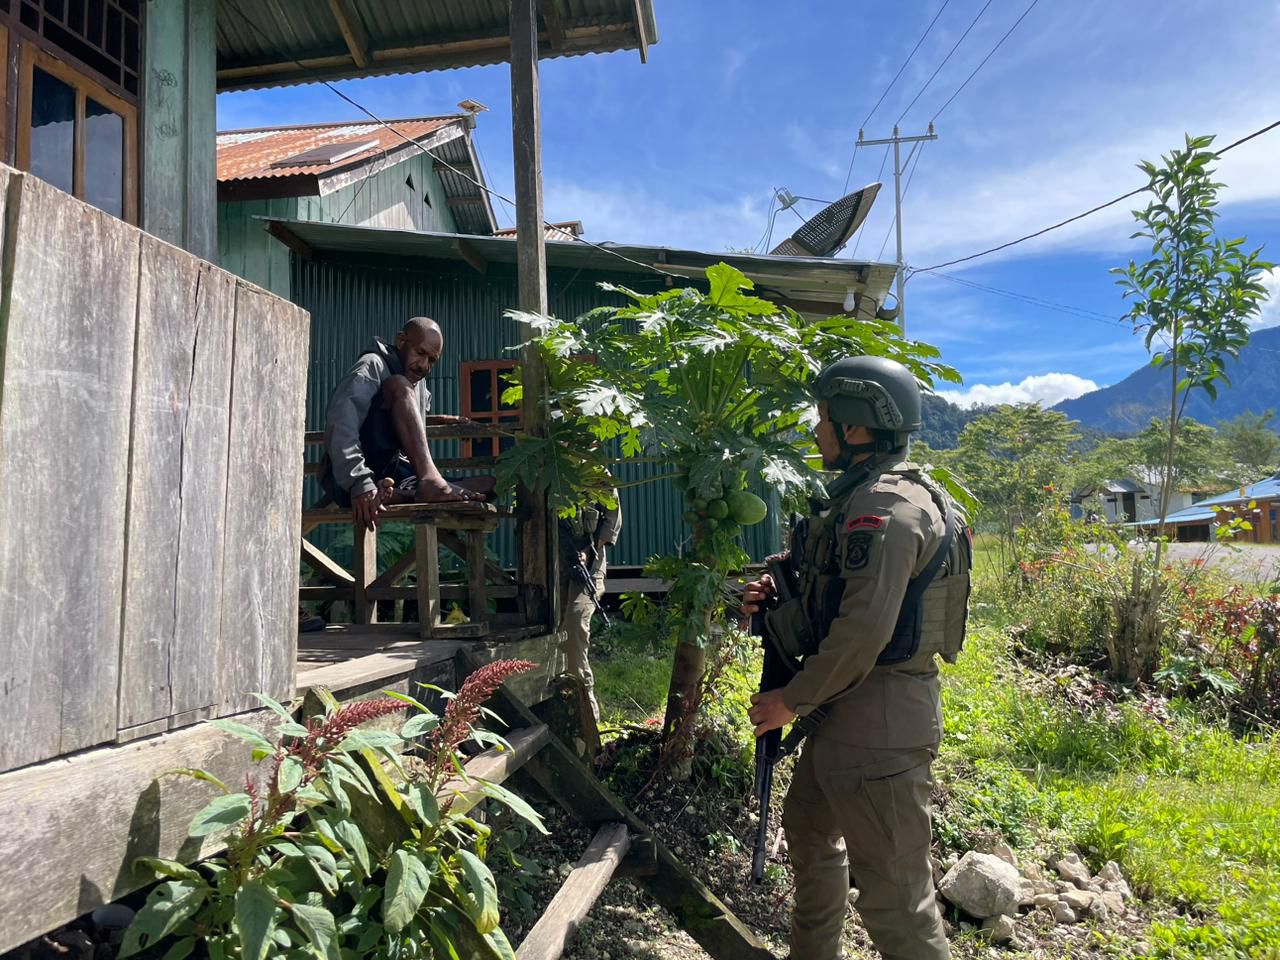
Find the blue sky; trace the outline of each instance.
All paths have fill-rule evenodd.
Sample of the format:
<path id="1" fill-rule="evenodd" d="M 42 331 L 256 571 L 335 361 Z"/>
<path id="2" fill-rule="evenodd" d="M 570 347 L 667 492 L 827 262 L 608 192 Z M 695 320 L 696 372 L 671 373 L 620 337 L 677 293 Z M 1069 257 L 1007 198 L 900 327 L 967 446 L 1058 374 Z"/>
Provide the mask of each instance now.
<path id="1" fill-rule="evenodd" d="M 761 240 L 774 187 L 809 197 L 836 199 L 844 183 L 857 130 L 944 0 L 909 0 L 896 4 L 819 0 L 784 5 L 768 0 L 654 0 L 661 37 L 643 66 L 635 52 L 543 61 L 541 72 L 547 219 L 581 219 L 592 241 L 640 242 L 714 250 L 750 247 Z M 905 259 L 921 267 L 984 249 L 1073 215 L 1142 184 L 1135 163 L 1179 145 L 1184 132 L 1217 134 L 1222 145 L 1280 118 L 1280 4 L 1274 0 L 1073 0 L 1067 3 L 1041 1 L 937 121 L 939 140 L 924 146 L 904 206 Z M 1140 341 L 1115 321 L 1125 309 L 1107 269 L 1144 252 L 1130 237 L 1128 203 L 1008 251 L 946 270 L 964 282 L 919 273 L 906 284 L 908 333 L 936 344 L 966 380 L 958 401 L 1055 400 L 1118 380 L 1145 361 Z M 511 195 L 510 93 L 505 65 L 342 83 L 344 91 L 385 118 L 453 113 L 458 100 L 471 97 L 488 105 L 475 135 L 492 187 Z M 1280 128 L 1223 157 L 1221 230 L 1246 236 L 1280 262 L 1280 135 Z M 217 110 L 220 129 L 353 118 L 361 115 L 321 85 L 221 95 Z M 904 134 L 920 131 L 1023 11 L 1030 0 L 995 0 L 901 123 Z M 884 137 L 983 6 L 984 0 L 949 0 L 936 25 L 866 128 L 868 138 Z M 876 258 L 893 219 L 892 178 L 885 172 L 885 187 L 857 245 L 858 259 Z M 855 157 L 852 187 L 875 180 L 885 148 L 867 148 Z M 978 289 L 971 283 L 1076 308 L 1071 314 Z M 1280 271 L 1269 278 L 1276 297 L 1263 322 L 1280 324 Z M 775 243 L 800 221 L 784 211 L 773 234 Z M 882 257 L 895 255 L 891 237 Z"/>

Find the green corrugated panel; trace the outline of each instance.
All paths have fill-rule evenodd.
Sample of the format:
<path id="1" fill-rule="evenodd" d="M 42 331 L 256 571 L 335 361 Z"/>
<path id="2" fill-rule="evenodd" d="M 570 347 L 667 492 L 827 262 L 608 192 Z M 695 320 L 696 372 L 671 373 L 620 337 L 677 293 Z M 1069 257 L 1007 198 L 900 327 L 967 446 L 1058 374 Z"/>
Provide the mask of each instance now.
<path id="1" fill-rule="evenodd" d="M 517 299 L 515 269 L 494 263 L 483 276 L 465 264 L 450 261 L 396 262 L 389 266 L 385 257 L 303 261 L 294 257 L 293 300 L 311 312 L 311 361 L 307 402 L 307 429 L 322 429 L 325 404 L 334 387 L 375 335 L 389 338 L 408 317 L 425 314 L 439 320 L 446 334 L 445 358 L 428 378 L 438 413 L 460 413 L 457 372 L 463 362 L 509 358 L 519 338 L 515 323 L 502 315 Z M 612 562 L 621 565 L 641 564 L 650 556 L 675 550 L 688 533 L 682 521 L 683 499 L 666 479 L 623 490 L 624 532 Z M 658 289 L 662 281 L 650 275 L 608 275 L 552 269 L 549 274 L 551 311 L 559 316 L 577 316 L 601 304 L 624 302 L 618 296 L 599 291 L 596 282 L 606 279 L 642 290 Z M 746 548 L 757 561 L 778 548 L 775 524 L 765 522 L 746 530 Z M 669 471 L 656 464 L 621 464 L 615 470 L 621 484 Z M 498 549 L 507 565 L 513 564 L 515 555 L 510 523 L 505 525 Z M 454 456 L 450 444 L 432 445 L 438 456 Z"/>

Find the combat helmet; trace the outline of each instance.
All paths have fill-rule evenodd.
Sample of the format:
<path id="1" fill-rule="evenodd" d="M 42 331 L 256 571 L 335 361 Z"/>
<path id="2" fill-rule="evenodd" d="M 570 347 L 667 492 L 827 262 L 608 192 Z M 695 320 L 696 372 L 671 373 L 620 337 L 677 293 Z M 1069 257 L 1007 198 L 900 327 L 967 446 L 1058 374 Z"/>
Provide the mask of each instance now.
<path id="1" fill-rule="evenodd" d="M 890 452 L 903 449 L 908 445 L 910 434 L 921 429 L 922 422 L 920 389 L 914 375 L 903 364 L 882 357 L 856 356 L 833 361 L 820 372 L 813 389 L 815 400 L 826 402 L 830 419 L 835 423 L 851 426 L 865 426 L 883 435 L 876 445 L 877 451 Z M 840 442 L 845 445 L 842 433 Z"/>

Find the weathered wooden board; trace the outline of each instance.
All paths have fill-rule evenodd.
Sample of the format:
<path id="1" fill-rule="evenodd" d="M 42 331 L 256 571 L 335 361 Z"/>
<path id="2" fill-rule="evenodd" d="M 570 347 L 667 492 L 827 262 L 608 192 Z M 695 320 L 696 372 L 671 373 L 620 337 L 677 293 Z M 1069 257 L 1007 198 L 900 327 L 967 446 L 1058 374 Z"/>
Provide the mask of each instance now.
<path id="1" fill-rule="evenodd" d="M 213 705 L 216 701 L 215 669 L 221 611 L 224 509 L 227 496 L 228 424 L 231 381 L 235 278 L 175 248 L 148 237 L 143 239 L 133 413 L 124 617 L 121 654 L 120 727 L 127 727 Z"/>
<path id="2" fill-rule="evenodd" d="M 309 314 L 297 307 L 243 281 L 237 285 L 230 422 L 230 450 L 224 548 L 221 635 L 217 658 L 218 700 L 225 715 L 253 706 L 252 692 L 264 692 L 278 698 L 292 695 L 296 654 L 299 529 L 303 477 L 300 439 L 303 435 Z"/>
<path id="3" fill-rule="evenodd" d="M 0 616 L 0 724 L 7 734 L 0 740 L 0 771 L 96 744 L 115 736 L 124 534 L 140 232 L 34 178 L 7 173 L 9 210 L 4 262 L 3 368 L 0 378 Z"/>
<path id="4" fill-rule="evenodd" d="M 0 777 L 0 806 L 10 827 L 0 834 L 0 953 L 143 885 L 153 879 L 132 866 L 139 856 L 158 856 L 192 862 L 202 851 L 199 843 L 186 837 L 191 817 L 218 793 L 211 785 L 182 777 L 160 776 L 167 770 L 202 767 L 228 783 L 242 783 L 251 763 L 249 746 L 205 724 L 146 740 L 96 749 L 68 758 L 57 759 Z M 266 710 L 235 718 L 260 730 L 275 722 L 275 715 Z M 217 841 L 206 840 L 203 853 L 217 849 Z"/>
<path id="5" fill-rule="evenodd" d="M 575 864 L 568 878 L 516 951 L 516 960 L 558 960 L 629 850 L 630 838 L 626 824 L 614 823 L 601 826 L 584 854 Z"/>

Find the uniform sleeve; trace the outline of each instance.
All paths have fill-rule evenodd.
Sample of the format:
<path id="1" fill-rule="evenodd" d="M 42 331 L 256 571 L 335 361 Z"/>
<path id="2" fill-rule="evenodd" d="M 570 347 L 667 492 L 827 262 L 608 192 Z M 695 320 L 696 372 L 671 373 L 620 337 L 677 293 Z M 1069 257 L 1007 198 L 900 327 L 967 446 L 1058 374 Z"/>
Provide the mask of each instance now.
<path id="1" fill-rule="evenodd" d="M 614 490 L 613 495 L 618 504 L 617 506 L 604 512 L 596 532 L 596 539 L 610 546 L 615 545 L 622 529 L 622 515 L 618 491 Z"/>
<path id="2" fill-rule="evenodd" d="M 376 489 L 371 468 L 367 465 L 360 443 L 360 429 L 380 388 L 380 383 L 352 372 L 338 385 L 326 411 L 326 443 L 334 477 L 340 486 L 354 496 Z"/>
<path id="3" fill-rule="evenodd" d="M 905 592 L 926 545 L 926 536 L 932 529 L 930 520 L 920 508 L 891 494 L 879 495 L 873 493 L 850 504 L 838 542 L 844 587 L 837 615 L 815 654 L 806 659 L 803 666 L 783 690 L 783 702 L 801 716 L 851 690 L 864 680 L 892 637 Z"/>

